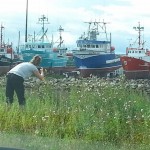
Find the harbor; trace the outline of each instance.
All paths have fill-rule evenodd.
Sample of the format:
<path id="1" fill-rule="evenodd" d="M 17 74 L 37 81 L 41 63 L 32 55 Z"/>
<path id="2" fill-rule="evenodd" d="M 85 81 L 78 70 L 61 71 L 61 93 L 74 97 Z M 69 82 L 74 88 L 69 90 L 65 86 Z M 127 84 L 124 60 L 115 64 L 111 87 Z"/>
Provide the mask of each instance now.
<path id="1" fill-rule="evenodd" d="M 90 27 L 89 28 L 88 34 L 90 33 L 89 37 L 83 37 L 78 40 L 77 38 L 77 49 L 73 49 L 69 50 L 65 44 L 61 33 L 65 30 L 60 26 L 58 30 L 59 32 L 59 38 L 56 42 L 52 40 L 54 39 L 49 40 L 47 34 L 49 28 L 45 29 L 45 25 L 48 24 L 48 17 L 47 19 L 44 14 L 39 18 L 39 22 L 42 26 L 40 32 L 34 34 L 33 39 L 30 39 L 30 37 L 25 37 L 26 40 L 24 44 L 20 44 L 16 52 L 17 62 L 14 58 L 14 52 L 6 50 L 4 51 L 1 50 L 1 58 L 5 56 L 5 59 L 7 58 L 7 63 L 8 64 L 4 63 L 5 60 L 3 58 L 3 66 L 1 60 L 1 70 L 2 74 L 8 72 L 8 70 L 18 63 L 25 62 L 29 62 L 33 56 L 38 55 L 42 58 L 42 62 L 38 68 L 42 67 L 48 72 L 53 74 L 57 74 L 61 75 L 65 73 L 78 71 L 82 77 L 88 77 L 94 75 L 104 77 L 108 76 L 110 73 L 114 74 L 115 70 L 120 69 L 121 65 L 120 59 L 118 55 L 115 55 L 115 48 L 111 46 L 111 41 L 108 41 L 107 37 L 106 26 L 104 33 L 106 37 L 106 40 L 97 39 L 97 35 L 102 31 L 98 31 L 98 27 L 100 27 L 99 23 L 106 24 L 105 22 L 89 22 Z M 2 29 L 1 31 L 1 37 L 3 37 Z M 1 41 L 1 47 L 3 47 L 2 44 L 2 38 Z M 96 31 L 92 29 L 96 27 Z M 94 24 L 93 27 L 90 25 Z M 27 31 L 29 29 L 26 29 L 26 33 Z M 7 68 L 9 69 L 2 69 Z"/>
<path id="2" fill-rule="evenodd" d="M 6 0 L 1 2 L 0 7 L 0 119 L 0 149 L 37 150 L 96 150 L 150 150 L 150 144 L 150 59 L 150 23 L 149 18 L 150 14 L 148 1 L 124 0 L 116 0 L 112 1 L 108 0 L 92 0 L 94 1 L 80 0 L 71 1 L 63 0 L 56 0 L 52 1 L 48 0 Z"/>

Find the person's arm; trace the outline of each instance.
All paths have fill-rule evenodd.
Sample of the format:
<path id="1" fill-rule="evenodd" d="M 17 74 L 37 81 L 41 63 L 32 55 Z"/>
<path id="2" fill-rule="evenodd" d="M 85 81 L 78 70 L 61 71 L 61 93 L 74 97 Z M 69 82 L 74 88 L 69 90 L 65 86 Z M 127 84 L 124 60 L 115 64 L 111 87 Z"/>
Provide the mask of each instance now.
<path id="1" fill-rule="evenodd" d="M 43 69 L 44 68 L 40 69 L 41 74 L 40 75 L 39 71 L 35 71 L 33 72 L 35 76 L 41 80 L 44 80 L 44 73 Z"/>

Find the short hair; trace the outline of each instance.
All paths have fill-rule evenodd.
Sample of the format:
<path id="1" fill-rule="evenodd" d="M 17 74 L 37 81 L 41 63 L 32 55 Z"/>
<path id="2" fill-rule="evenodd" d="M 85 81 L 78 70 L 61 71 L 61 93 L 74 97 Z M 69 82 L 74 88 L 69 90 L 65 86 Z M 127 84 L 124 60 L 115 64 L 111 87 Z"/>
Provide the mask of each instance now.
<path id="1" fill-rule="evenodd" d="M 39 55 L 35 55 L 31 60 L 30 63 L 34 64 L 35 66 L 39 66 L 39 64 L 40 64 L 42 59 Z"/>

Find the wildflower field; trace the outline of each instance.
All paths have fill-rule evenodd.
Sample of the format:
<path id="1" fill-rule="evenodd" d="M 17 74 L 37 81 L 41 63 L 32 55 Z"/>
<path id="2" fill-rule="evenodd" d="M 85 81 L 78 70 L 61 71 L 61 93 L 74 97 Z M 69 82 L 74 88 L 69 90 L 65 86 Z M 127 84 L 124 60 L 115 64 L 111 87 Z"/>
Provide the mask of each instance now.
<path id="1" fill-rule="evenodd" d="M 76 146 L 69 147 L 69 141 L 65 149 L 91 149 L 98 150 L 103 144 L 107 146 L 110 144 L 111 150 L 113 145 L 123 149 L 141 149 L 146 150 L 150 149 L 150 101 L 148 96 L 129 88 L 125 88 L 124 82 L 124 78 L 118 78 L 116 83 L 116 81 L 98 78 L 65 79 L 47 78 L 45 82 L 29 82 L 26 86 L 26 106 L 24 110 L 20 110 L 18 104 L 17 99 L 15 94 L 13 106 L 9 109 L 5 106 L 5 78 L 1 77 L 0 92 L 0 136 L 0 142 L 4 136 L 8 141 L 9 136 L 7 138 L 5 136 L 14 134 L 27 135 L 35 138 L 34 139 L 45 138 L 45 142 L 51 139 L 77 141 L 71 145 L 82 145 L 80 148 Z M 41 148 L 39 145 L 39 141 L 33 143 L 42 149 L 49 150 L 48 141 L 45 145 L 45 148 Z M 24 138 L 24 143 L 26 140 L 29 146 L 31 141 Z M 103 147 L 103 149 L 109 149 L 109 148 Z M 58 145 L 55 141 L 55 146 Z M 82 148 L 84 144 L 86 147 Z M 61 144 L 65 146 L 65 143 Z"/>

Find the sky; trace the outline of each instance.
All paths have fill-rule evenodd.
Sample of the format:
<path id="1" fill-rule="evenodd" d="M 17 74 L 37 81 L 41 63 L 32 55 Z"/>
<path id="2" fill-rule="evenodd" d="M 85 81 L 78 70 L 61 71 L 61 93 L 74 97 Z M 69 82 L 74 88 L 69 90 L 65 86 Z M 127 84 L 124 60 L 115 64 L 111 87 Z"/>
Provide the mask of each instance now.
<path id="1" fill-rule="evenodd" d="M 28 34 L 33 35 L 34 32 L 37 33 L 41 30 L 41 26 L 38 22 L 38 20 L 43 14 L 47 17 L 49 23 L 45 25 L 45 28 L 48 28 L 48 36 L 50 41 L 53 35 L 54 40 L 58 40 L 59 36 L 58 28 L 61 26 L 64 30 L 62 33 L 62 37 L 66 46 L 71 49 L 76 47 L 76 40 L 80 37 L 83 32 L 87 31 L 88 25 L 84 22 L 93 21 L 104 21 L 108 23 L 106 25 L 108 33 L 111 33 L 112 44 L 115 48 L 116 53 L 124 54 L 128 45 L 136 40 L 139 33 L 132 28 L 137 27 L 139 22 L 144 29 L 141 35 L 145 42 L 145 47 L 150 47 L 150 15 L 149 6 L 150 2 L 147 0 L 138 1 L 136 0 L 28 0 Z M 12 42 L 14 47 L 18 47 L 18 43 L 20 40 L 20 44 L 23 44 L 25 40 L 25 31 L 26 9 L 26 0 L 0 0 L 0 22 L 4 27 L 3 39 L 6 42 Z M 20 38 L 18 37 L 20 32 Z"/>

